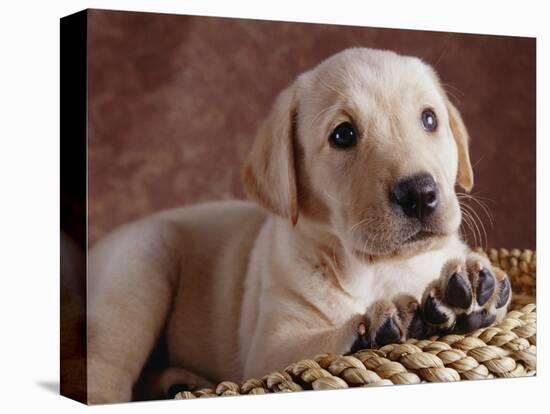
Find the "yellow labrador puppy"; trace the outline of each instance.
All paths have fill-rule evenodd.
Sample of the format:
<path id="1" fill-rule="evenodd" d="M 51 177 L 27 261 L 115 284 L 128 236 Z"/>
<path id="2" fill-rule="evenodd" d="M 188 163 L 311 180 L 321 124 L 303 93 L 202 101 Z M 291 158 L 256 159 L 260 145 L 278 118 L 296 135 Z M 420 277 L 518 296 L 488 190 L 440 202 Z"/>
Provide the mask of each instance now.
<path id="1" fill-rule="evenodd" d="M 122 227 L 97 244 L 89 255 L 88 386 L 90 403 L 160 397 L 182 386 L 200 386 L 228 379 L 237 381 L 257 377 L 323 351 L 342 353 L 440 332 L 465 332 L 501 320 L 512 297 L 507 275 L 492 268 L 487 259 L 471 252 L 458 236 L 461 214 L 455 191 L 455 182 L 468 192 L 473 184 L 466 129 L 456 108 L 450 103 L 433 69 L 418 59 L 385 51 L 357 48 L 338 53 L 297 78 L 278 98 L 261 128 L 243 170 L 244 189 L 255 202 L 219 202 L 166 211 Z"/>

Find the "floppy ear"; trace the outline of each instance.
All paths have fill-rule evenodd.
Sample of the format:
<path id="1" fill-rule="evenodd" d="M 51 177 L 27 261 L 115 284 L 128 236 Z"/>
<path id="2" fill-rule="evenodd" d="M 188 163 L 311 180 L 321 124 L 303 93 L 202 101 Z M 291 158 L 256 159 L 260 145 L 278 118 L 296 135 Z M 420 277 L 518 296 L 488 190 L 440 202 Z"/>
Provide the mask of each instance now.
<path id="1" fill-rule="evenodd" d="M 296 109 L 296 87 L 294 83 L 279 94 L 269 115 L 260 127 L 248 157 L 244 164 L 242 177 L 246 194 L 264 207 L 281 216 L 289 219 L 294 226 L 298 219 L 298 208 L 294 153 L 294 140 Z"/>
<path id="2" fill-rule="evenodd" d="M 474 182 L 473 172 L 470 160 L 468 144 L 469 142 L 469 136 L 461 116 L 459 112 L 447 97 L 446 100 L 446 105 L 449 116 L 450 127 L 458 150 L 458 167 L 457 182 L 466 192 L 470 192 L 473 186 Z"/>

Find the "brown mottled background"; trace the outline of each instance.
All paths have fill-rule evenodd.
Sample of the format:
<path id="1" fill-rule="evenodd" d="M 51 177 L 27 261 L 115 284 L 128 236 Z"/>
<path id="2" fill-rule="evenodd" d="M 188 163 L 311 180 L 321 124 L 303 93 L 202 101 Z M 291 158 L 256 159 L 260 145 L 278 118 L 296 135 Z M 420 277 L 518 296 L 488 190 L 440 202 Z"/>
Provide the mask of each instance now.
<path id="1" fill-rule="evenodd" d="M 250 147 L 256 128 L 267 113 L 275 95 L 299 74 L 334 53 L 351 46 L 391 49 L 400 53 L 419 56 L 436 68 L 462 113 L 472 137 L 471 151 L 476 181 L 474 193 L 487 201 L 494 217 L 494 228 L 478 208 L 488 231 L 488 246 L 535 248 L 535 39 L 386 29 L 157 14 L 92 10 L 89 14 L 89 234 L 92 243 L 114 227 L 157 210 L 203 201 L 242 197 L 240 166 Z"/>

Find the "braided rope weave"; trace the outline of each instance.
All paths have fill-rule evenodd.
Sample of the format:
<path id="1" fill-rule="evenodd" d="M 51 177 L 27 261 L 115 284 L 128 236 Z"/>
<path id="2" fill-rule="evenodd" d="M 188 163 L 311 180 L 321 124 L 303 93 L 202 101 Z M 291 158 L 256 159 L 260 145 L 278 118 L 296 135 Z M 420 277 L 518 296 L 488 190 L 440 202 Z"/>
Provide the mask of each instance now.
<path id="1" fill-rule="evenodd" d="M 417 383 L 482 379 L 501 377 L 513 377 L 534 375 L 536 371 L 536 311 L 535 299 L 536 277 L 536 253 L 530 250 L 491 249 L 487 251 L 476 250 L 488 256 L 492 263 L 508 273 L 513 289 L 511 310 L 501 323 L 463 335 L 448 335 L 421 340 L 411 339 L 402 344 L 390 344 L 376 350 L 363 350 L 352 355 L 340 356 L 325 353 L 309 359 L 293 363 L 282 372 L 272 372 L 260 379 L 250 379 L 241 384 L 230 381 L 223 381 L 214 389 L 208 388 L 192 391 L 180 391 L 174 398 L 182 399 L 249 394 L 347 388 L 351 387 Z"/>

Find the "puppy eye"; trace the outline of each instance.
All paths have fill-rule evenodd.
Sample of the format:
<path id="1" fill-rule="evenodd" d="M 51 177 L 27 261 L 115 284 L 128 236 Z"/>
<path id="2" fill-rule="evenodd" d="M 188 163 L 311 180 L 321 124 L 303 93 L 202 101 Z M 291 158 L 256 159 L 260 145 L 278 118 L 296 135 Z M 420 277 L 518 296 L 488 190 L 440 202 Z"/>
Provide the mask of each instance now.
<path id="1" fill-rule="evenodd" d="M 330 135 L 329 140 L 335 147 L 342 149 L 346 149 L 351 147 L 355 145 L 357 140 L 357 134 L 352 124 L 348 122 L 345 122 L 338 125 L 333 131 Z"/>
<path id="2" fill-rule="evenodd" d="M 421 119 L 422 125 L 425 130 L 430 132 L 434 131 L 437 127 L 437 119 L 435 114 L 432 110 L 428 109 L 427 109 L 422 112 Z"/>

